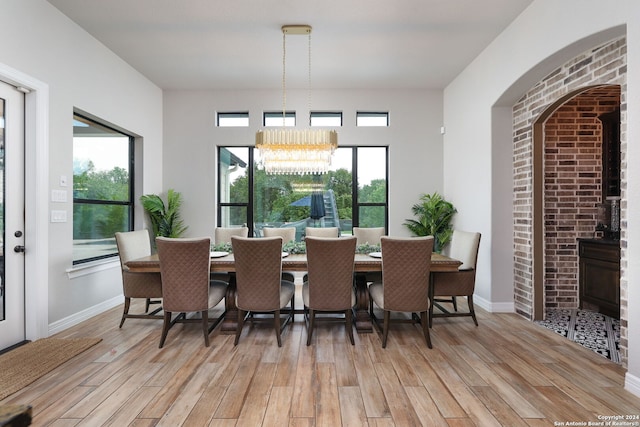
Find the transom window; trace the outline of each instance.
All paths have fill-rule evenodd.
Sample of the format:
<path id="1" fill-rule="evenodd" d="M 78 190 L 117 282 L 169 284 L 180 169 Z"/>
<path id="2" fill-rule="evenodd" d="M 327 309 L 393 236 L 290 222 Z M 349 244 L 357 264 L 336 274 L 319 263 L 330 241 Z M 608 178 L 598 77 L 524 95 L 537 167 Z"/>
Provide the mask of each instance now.
<path id="1" fill-rule="evenodd" d="M 249 112 L 218 112 L 217 115 L 217 127 L 249 127 Z"/>
<path id="2" fill-rule="evenodd" d="M 133 218 L 133 136 L 78 114 L 74 114 L 73 133 L 73 264 L 77 264 L 117 256 L 114 232 L 132 230 Z"/>
<path id="3" fill-rule="evenodd" d="M 384 127 L 389 127 L 389 112 L 362 112 L 360 111 L 356 113 L 356 126 L 361 127 L 371 126 Z"/>
<path id="4" fill-rule="evenodd" d="M 266 127 L 283 127 L 283 112 L 281 111 L 279 112 L 264 112 L 263 121 L 263 125 Z M 296 124 L 296 113 L 293 111 L 287 111 L 284 116 L 284 127 L 294 127 Z"/>

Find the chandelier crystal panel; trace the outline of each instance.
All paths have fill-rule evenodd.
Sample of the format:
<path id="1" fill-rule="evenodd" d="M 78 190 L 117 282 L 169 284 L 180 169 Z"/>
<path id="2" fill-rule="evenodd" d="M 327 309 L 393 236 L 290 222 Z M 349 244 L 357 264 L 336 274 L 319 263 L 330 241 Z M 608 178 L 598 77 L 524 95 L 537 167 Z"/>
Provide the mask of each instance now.
<path id="1" fill-rule="evenodd" d="M 268 174 L 294 174 L 298 175 L 311 174 L 322 174 L 328 172 L 334 152 L 338 145 L 336 131 L 323 129 L 288 129 L 284 127 L 286 112 L 286 34 L 307 34 L 309 38 L 309 54 L 308 58 L 309 64 L 308 90 L 310 100 L 311 80 L 311 27 L 307 25 L 288 25 L 282 27 L 283 37 L 283 76 L 282 80 L 283 98 L 283 127 L 279 129 L 264 129 L 257 132 L 255 147 L 260 150 L 261 165 Z"/>

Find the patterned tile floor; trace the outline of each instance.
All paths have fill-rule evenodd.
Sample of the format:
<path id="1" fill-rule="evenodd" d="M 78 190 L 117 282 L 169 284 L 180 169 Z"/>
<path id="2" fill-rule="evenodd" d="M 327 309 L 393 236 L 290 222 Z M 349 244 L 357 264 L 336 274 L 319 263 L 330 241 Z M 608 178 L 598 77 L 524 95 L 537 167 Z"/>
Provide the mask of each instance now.
<path id="1" fill-rule="evenodd" d="M 620 363 L 619 347 L 620 335 L 620 324 L 619 320 L 596 312 L 576 309 L 551 309 L 546 311 L 545 320 L 536 322 L 538 324 L 549 329 L 553 330 L 557 333 L 575 342 L 600 354 L 616 363 Z"/>

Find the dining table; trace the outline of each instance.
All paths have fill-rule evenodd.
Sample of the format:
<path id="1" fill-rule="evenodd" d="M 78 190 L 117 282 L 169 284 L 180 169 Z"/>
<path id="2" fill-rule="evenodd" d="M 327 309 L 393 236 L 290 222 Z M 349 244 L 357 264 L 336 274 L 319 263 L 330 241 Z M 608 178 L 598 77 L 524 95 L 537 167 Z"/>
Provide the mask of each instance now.
<path id="1" fill-rule="evenodd" d="M 369 314 L 369 308 L 370 300 L 366 273 L 382 272 L 382 260 L 379 252 L 368 254 L 354 254 L 354 288 L 356 295 L 356 304 L 354 308 L 354 321 L 356 329 L 359 333 L 372 332 L 373 328 L 372 320 Z M 225 316 L 221 326 L 221 333 L 235 333 L 238 321 L 238 310 L 235 304 L 236 297 L 235 264 L 233 253 L 219 252 L 212 252 L 210 267 L 212 273 L 228 273 L 229 282 L 225 298 Z M 157 253 L 129 261 L 125 264 L 131 272 L 160 272 L 160 263 Z M 431 272 L 453 272 L 457 271 L 462 262 L 439 253 L 434 252 L 431 256 Z M 290 272 L 307 272 L 307 261 L 306 254 L 291 254 L 283 253 L 282 264 L 282 270 Z M 301 314 L 303 310 L 296 310 L 296 314 Z"/>

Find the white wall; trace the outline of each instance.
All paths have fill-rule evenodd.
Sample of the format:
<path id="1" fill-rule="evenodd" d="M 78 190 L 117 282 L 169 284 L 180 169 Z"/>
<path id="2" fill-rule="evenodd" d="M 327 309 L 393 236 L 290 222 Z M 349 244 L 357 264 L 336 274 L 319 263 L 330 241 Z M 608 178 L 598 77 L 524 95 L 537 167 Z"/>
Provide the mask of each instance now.
<path id="1" fill-rule="evenodd" d="M 72 116 L 74 108 L 78 108 L 140 136 L 140 144 L 144 146 L 145 157 L 137 172 L 143 174 L 144 188 L 137 188 L 139 193 L 160 191 L 162 170 L 162 93 L 159 89 L 44 0 L 2 0 L 0 7 L 0 63 L 49 86 L 48 123 L 49 159 L 48 165 L 50 188 L 46 191 L 44 203 L 49 209 L 66 210 L 69 219 L 67 223 L 48 224 L 48 230 L 26 230 L 40 233 L 38 239 L 49 239 L 49 263 L 39 260 L 37 268 L 47 269 L 48 289 L 41 290 L 48 294 L 48 306 L 41 311 L 49 313 L 47 321 L 50 326 L 121 295 L 121 279 L 118 265 L 103 271 L 70 279 L 66 271 L 72 267 L 72 134 Z M 52 189 L 67 189 L 68 203 L 50 203 L 48 195 Z M 68 177 L 69 187 L 60 187 L 59 183 L 61 175 Z"/>
<path id="2" fill-rule="evenodd" d="M 512 208 L 512 193 L 509 186 L 512 175 L 512 161 L 507 161 L 505 152 L 510 154 L 512 145 L 511 123 L 508 119 L 508 110 L 519 96 L 556 67 L 585 50 L 623 34 L 628 30 L 628 85 L 629 89 L 628 116 L 629 165 L 638 165 L 640 154 L 633 144 L 639 140 L 640 98 L 637 87 L 640 83 L 639 42 L 640 13 L 637 2 L 628 0 L 615 2 L 615 7 L 603 7 L 601 2 L 593 0 L 536 0 L 477 58 L 444 90 L 444 119 L 447 130 L 444 142 L 444 181 L 445 195 L 460 207 L 456 224 L 462 228 L 477 229 L 483 233 L 483 241 L 479 263 L 477 292 L 490 308 L 509 305 L 513 298 L 513 280 L 512 227 L 506 221 Z M 640 302 L 640 293 L 637 289 L 640 265 L 631 260 L 626 271 L 629 284 L 629 354 L 627 387 L 640 377 L 640 322 L 638 314 L 631 314 Z M 640 233 L 636 230 L 640 223 L 640 209 L 632 209 L 639 204 L 638 198 L 629 197 L 629 260 L 640 251 Z M 640 177 L 631 167 L 628 176 L 630 194 L 639 194 Z M 640 394 L 639 382 L 635 393 Z"/>
<path id="3" fill-rule="evenodd" d="M 387 91 L 313 90 L 312 110 L 343 112 L 343 127 L 339 129 L 339 145 L 389 145 L 390 167 L 390 210 L 389 233 L 393 235 L 410 235 L 402 224 L 406 218 L 412 218 L 411 207 L 422 193 L 442 192 L 442 138 L 440 131 L 442 120 L 442 91 Z M 254 145 L 256 131 L 260 128 L 263 111 L 282 111 L 282 92 L 275 91 L 166 91 L 164 99 L 165 146 L 164 151 L 164 189 L 172 188 L 183 193 L 184 199 L 183 217 L 189 229 L 187 234 L 193 236 L 201 235 L 212 236 L 216 222 L 215 213 L 216 193 L 215 158 L 217 145 Z M 390 111 L 390 128 L 360 128 L 355 127 L 355 113 L 359 111 Z M 249 111 L 251 125 L 247 128 L 219 128 L 214 125 L 217 112 Z M 299 128 L 308 109 L 307 90 L 299 91 L 287 91 L 287 110 L 297 110 Z"/>

